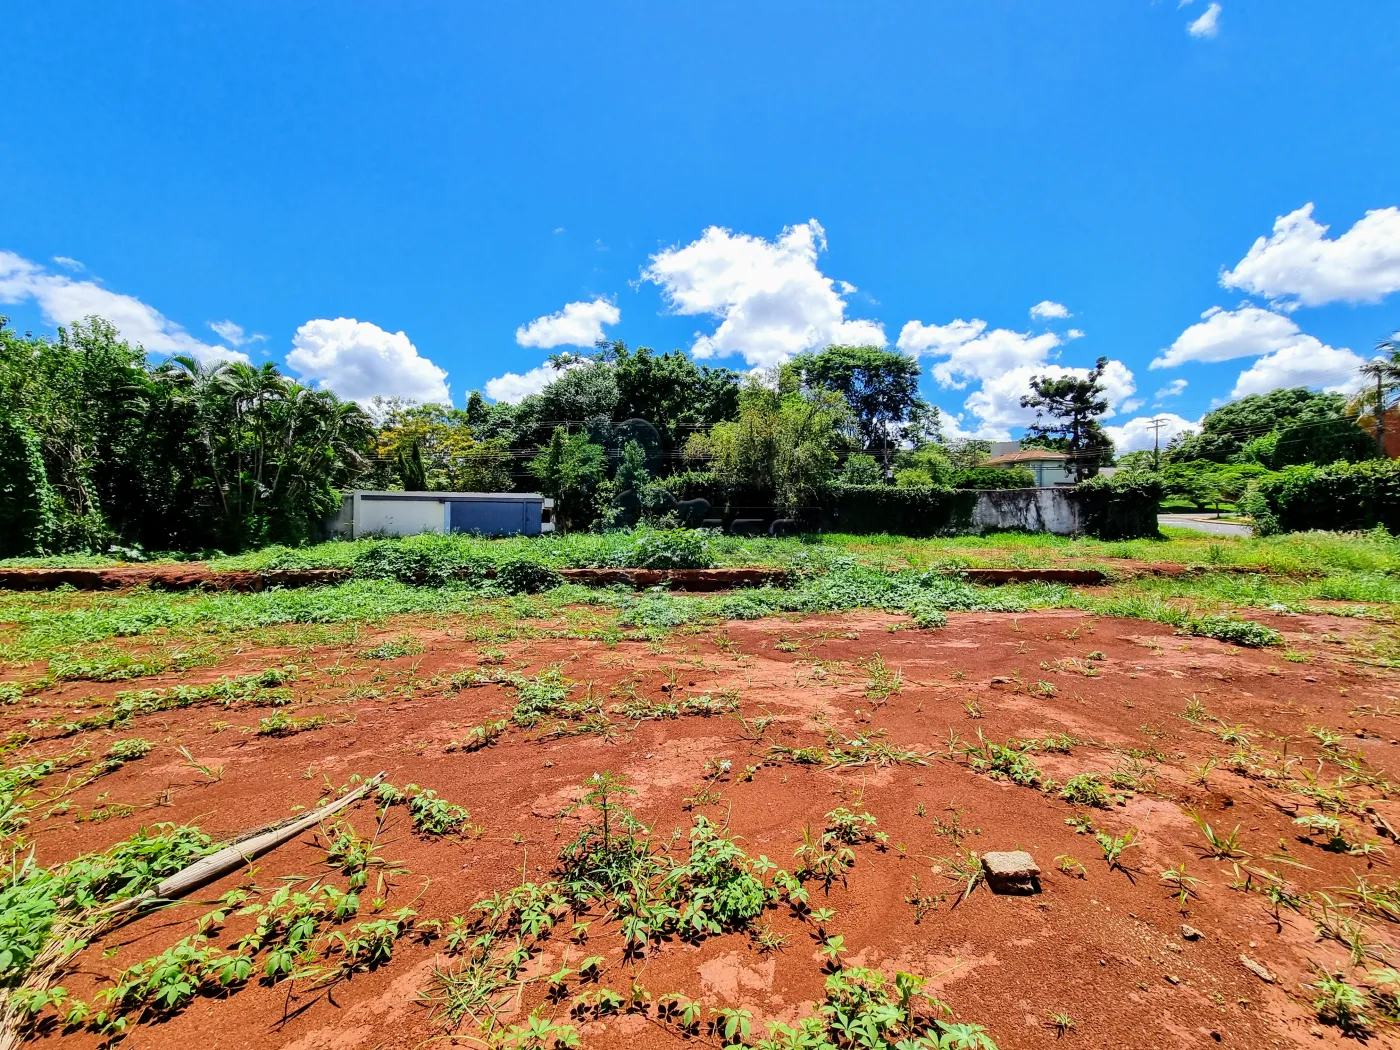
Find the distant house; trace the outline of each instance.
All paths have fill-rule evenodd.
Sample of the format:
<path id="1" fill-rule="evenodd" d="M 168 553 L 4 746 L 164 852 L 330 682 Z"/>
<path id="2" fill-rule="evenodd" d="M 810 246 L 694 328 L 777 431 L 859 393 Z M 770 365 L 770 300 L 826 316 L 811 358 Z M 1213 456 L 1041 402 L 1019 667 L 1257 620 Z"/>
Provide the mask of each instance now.
<path id="1" fill-rule="evenodd" d="M 993 456 L 984 462 L 982 466 L 1007 469 L 1021 467 L 1029 468 L 1035 476 L 1037 488 L 1072 484 L 1076 481 L 1070 468 L 1069 457 L 1066 453 L 1041 449 L 1003 451 L 994 445 L 993 451 L 1002 453 Z M 1013 445 L 1018 443 L 997 443 L 998 446 Z"/>

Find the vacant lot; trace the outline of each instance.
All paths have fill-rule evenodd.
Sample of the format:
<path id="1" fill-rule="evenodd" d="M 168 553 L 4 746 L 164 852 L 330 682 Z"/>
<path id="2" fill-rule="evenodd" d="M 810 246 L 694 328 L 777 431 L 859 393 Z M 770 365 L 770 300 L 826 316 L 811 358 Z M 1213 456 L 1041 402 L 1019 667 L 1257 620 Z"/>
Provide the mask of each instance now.
<path id="1" fill-rule="evenodd" d="M 416 588 L 385 579 L 262 594 L 40 593 L 0 595 L 0 643 L 9 665 L 1 715 L 0 821 L 14 859 L 0 908 L 0 976 L 16 985 L 41 944 L 93 937 L 50 982 L 64 992 L 10 997 L 14 1024 L 36 1038 L 93 1046 L 117 1034 L 133 1046 L 356 1048 L 450 1046 L 761 1044 L 774 1047 L 1338 1045 L 1358 1034 L 1390 1046 L 1400 979 L 1390 968 L 1400 906 L 1393 864 L 1400 813 L 1389 778 L 1400 775 L 1400 701 L 1390 548 L 1358 539 L 1349 563 L 1317 536 L 1272 556 L 1313 564 L 1260 573 L 1139 576 L 1108 587 L 980 587 L 921 571 L 973 552 L 969 545 L 850 543 L 855 565 L 823 564 L 788 590 L 693 596 L 562 587 L 514 596 L 467 584 Z M 382 772 L 385 780 L 349 809 L 185 899 L 103 932 L 96 912 L 233 838 L 311 809 Z M 979 877 L 982 853 L 1026 849 L 1042 869 L 1036 895 L 997 895 Z M 983 548 L 1057 561 L 1067 548 L 1010 539 Z M 1261 543 L 1223 540 L 1216 564 L 1259 564 Z M 771 548 L 794 564 L 803 547 Z"/>

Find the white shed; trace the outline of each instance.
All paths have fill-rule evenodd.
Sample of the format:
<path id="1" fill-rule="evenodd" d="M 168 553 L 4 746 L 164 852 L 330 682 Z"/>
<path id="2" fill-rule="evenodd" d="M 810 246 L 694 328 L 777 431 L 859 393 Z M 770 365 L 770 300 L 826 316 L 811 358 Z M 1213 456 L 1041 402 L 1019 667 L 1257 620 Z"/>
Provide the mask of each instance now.
<path id="1" fill-rule="evenodd" d="M 328 523 L 328 531 L 334 536 L 351 539 L 369 536 L 405 536 L 423 533 L 475 533 L 485 535 L 537 535 L 554 529 L 545 519 L 554 502 L 538 493 L 413 492 L 356 490 L 345 493 L 340 513 Z"/>

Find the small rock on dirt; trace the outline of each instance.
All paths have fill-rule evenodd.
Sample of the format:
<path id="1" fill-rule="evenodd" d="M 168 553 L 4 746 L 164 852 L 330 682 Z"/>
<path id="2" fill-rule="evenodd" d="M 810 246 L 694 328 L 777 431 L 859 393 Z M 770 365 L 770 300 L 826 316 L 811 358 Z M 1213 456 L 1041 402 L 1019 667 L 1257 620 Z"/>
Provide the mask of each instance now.
<path id="1" fill-rule="evenodd" d="M 1238 957 L 1242 965 L 1253 973 L 1263 981 L 1270 984 L 1274 983 L 1276 979 L 1274 975 L 1262 964 L 1242 954 Z"/>
<path id="2" fill-rule="evenodd" d="M 988 887 L 995 893 L 1006 894 L 1034 894 L 1040 892 L 1039 876 L 1041 871 L 1027 851 L 1017 850 L 1013 851 L 996 851 L 985 853 L 981 859 Z"/>
<path id="3" fill-rule="evenodd" d="M 1181 928 L 1181 934 L 1183 938 L 1189 941 L 1194 941 L 1200 938 L 1202 935 L 1201 931 L 1187 924 L 1183 924 Z"/>

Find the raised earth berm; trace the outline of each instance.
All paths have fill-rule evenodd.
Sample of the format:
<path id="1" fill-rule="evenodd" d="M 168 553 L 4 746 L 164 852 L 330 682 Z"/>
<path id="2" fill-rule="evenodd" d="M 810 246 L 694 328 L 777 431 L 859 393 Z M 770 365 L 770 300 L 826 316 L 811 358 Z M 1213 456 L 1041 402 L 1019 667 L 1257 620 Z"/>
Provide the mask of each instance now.
<path id="1" fill-rule="evenodd" d="M 0 590 L 50 590 L 67 585 L 78 590 L 115 590 L 144 586 L 159 590 L 261 591 L 276 587 L 289 588 L 332 585 L 349 580 L 354 572 L 345 568 L 317 568 L 254 570 L 218 570 L 199 563 L 76 568 L 0 568 Z M 767 567 L 726 567 L 709 569 L 572 568 L 559 570 L 564 579 L 587 586 L 608 586 L 622 583 L 640 588 L 666 584 L 678 591 L 713 591 L 756 586 L 783 586 L 791 582 L 791 574 L 784 569 Z M 966 567 L 945 572 L 976 584 L 991 585 L 1034 582 L 1047 582 L 1083 586 L 1098 586 L 1110 582 L 1109 573 L 1097 568 L 1030 568 Z M 1174 576 L 1206 572 L 1270 574 L 1268 569 L 1250 566 L 1193 566 L 1170 563 L 1129 563 L 1114 569 L 1117 576 L 1155 575 Z"/>
<path id="2" fill-rule="evenodd" d="M 67 585 L 79 590 L 114 590 L 144 586 L 159 590 L 204 590 L 259 591 L 277 587 L 287 588 L 332 585 L 351 579 L 352 570 L 341 568 L 278 569 L 261 571 L 241 570 L 214 570 L 202 564 L 189 564 L 93 568 L 20 568 L 0 570 L 0 590 L 50 590 Z M 571 582 L 593 586 L 626 585 L 642 588 L 666 584 L 675 590 L 710 591 L 769 585 L 782 586 L 789 582 L 789 573 L 781 568 L 742 568 L 682 569 L 578 568 L 560 570 L 560 575 Z"/>

